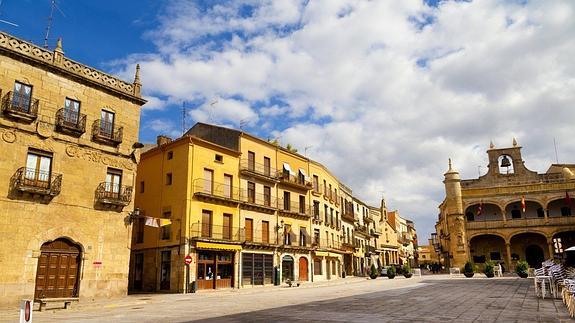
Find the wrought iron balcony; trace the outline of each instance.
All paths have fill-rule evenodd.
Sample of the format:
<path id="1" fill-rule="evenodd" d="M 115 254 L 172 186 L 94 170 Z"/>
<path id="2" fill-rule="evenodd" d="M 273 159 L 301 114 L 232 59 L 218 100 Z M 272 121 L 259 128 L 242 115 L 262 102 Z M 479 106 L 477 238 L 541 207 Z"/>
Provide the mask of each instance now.
<path id="1" fill-rule="evenodd" d="M 108 205 L 123 206 L 130 204 L 132 197 L 133 187 L 106 182 L 101 182 L 98 186 L 96 190 L 96 198 L 97 202 Z"/>
<path id="2" fill-rule="evenodd" d="M 327 239 L 320 239 L 314 238 L 312 241 L 312 246 L 316 248 L 323 249 L 345 250 L 346 248 L 342 242 L 337 240 Z"/>
<path id="3" fill-rule="evenodd" d="M 305 190 L 311 190 L 313 187 L 312 183 L 304 178 L 300 176 L 293 175 L 287 172 L 280 172 L 279 175 L 279 179 L 282 184 L 290 186 L 298 189 Z"/>
<path id="4" fill-rule="evenodd" d="M 251 162 L 247 159 L 242 159 L 240 162 L 240 172 L 244 175 L 256 177 L 262 180 L 273 182 L 278 182 L 278 173 L 276 169 L 259 163 Z"/>
<path id="5" fill-rule="evenodd" d="M 215 182 L 209 180 L 201 179 L 194 179 L 193 186 L 194 196 L 205 200 L 214 201 L 229 204 L 235 204 L 240 203 L 240 199 L 239 188 L 231 186 L 227 184 Z"/>
<path id="6" fill-rule="evenodd" d="M 58 130 L 64 132 L 80 136 L 85 132 L 86 124 L 86 115 L 75 112 L 70 112 L 63 108 L 57 111 L 56 116 L 56 126 Z"/>
<path id="7" fill-rule="evenodd" d="M 240 200 L 244 208 L 249 208 L 261 211 L 268 212 L 274 212 L 277 208 L 277 201 L 276 197 L 269 195 L 258 193 L 253 192 L 243 188 L 240 192 Z"/>
<path id="8" fill-rule="evenodd" d="M 123 127 L 116 127 L 111 123 L 107 122 L 103 122 L 100 120 L 95 120 L 93 124 L 92 130 L 93 140 L 107 144 L 116 145 L 120 144 L 122 142 L 123 134 Z"/>
<path id="9" fill-rule="evenodd" d="M 12 91 L 9 91 L 4 97 L 2 102 L 3 112 L 4 114 L 13 118 L 22 120 L 28 122 L 32 122 L 37 118 L 38 114 L 39 100 L 32 97 L 22 98 L 18 99 L 14 99 L 14 95 Z"/>
<path id="10" fill-rule="evenodd" d="M 18 191 L 41 195 L 49 197 L 53 197 L 59 194 L 61 190 L 62 174 L 57 174 L 24 167 L 17 170 L 12 179 L 13 188 Z"/>
<path id="11" fill-rule="evenodd" d="M 197 240 L 219 240 L 230 241 L 243 242 L 245 239 L 245 229 L 235 226 L 231 226 L 215 225 L 211 223 L 204 223 L 198 222 L 192 224 L 190 230 L 190 238 Z"/>
<path id="12" fill-rule="evenodd" d="M 278 211 L 284 215 L 296 218 L 300 218 L 305 219 L 312 217 L 312 207 L 305 204 L 301 204 L 297 202 L 294 202 L 280 198 L 278 201 Z"/>
<path id="13" fill-rule="evenodd" d="M 292 231 L 285 233 L 280 233 L 279 236 L 280 239 L 279 244 L 285 246 L 300 247 L 309 248 L 313 247 L 312 239 L 311 236 L 304 234 L 297 234 Z"/>

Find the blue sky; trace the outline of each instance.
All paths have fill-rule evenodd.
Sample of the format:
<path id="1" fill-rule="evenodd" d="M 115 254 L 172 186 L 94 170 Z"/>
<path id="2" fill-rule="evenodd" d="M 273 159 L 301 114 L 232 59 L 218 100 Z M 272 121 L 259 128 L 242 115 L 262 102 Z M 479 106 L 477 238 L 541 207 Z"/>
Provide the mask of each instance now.
<path id="1" fill-rule="evenodd" d="M 463 178 L 476 178 L 478 169 L 486 172 L 488 144 L 492 140 L 497 147 L 510 146 L 514 136 L 522 146 L 526 167 L 543 173 L 555 159 L 553 139 L 558 143 L 560 162 L 575 163 L 573 111 L 575 104 L 575 2 L 568 0 L 396 1 L 326 0 L 151 1 L 92 1 L 58 0 L 58 5 L 65 15 L 55 12 L 50 46 L 61 36 L 66 56 L 131 81 L 136 63 L 142 66 L 143 92 L 148 101 L 142 110 L 140 140 L 152 143 L 158 134 L 181 135 L 181 105 L 186 103 L 188 127 L 197 121 L 212 122 L 245 130 L 265 138 L 278 138 L 282 145 L 291 144 L 327 166 L 360 198 L 375 206 L 384 194 L 389 207 L 414 220 L 421 237 L 427 237 L 433 228 L 444 193 L 442 179 L 450 156 Z M 51 0 L 3 0 L 0 6 L 0 19 L 17 23 L 19 28 L 0 23 L 0 29 L 42 45 Z"/>

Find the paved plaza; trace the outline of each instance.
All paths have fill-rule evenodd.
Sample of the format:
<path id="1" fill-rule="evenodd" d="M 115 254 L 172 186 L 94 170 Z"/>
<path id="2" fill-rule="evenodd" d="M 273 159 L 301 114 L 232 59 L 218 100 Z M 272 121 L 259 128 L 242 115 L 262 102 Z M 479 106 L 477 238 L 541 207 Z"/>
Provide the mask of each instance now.
<path id="1" fill-rule="evenodd" d="M 353 322 L 551 322 L 570 321 L 565 308 L 560 300 L 534 298 L 532 279 L 506 278 L 486 279 L 482 278 L 464 279 L 451 278 L 443 275 L 406 279 L 401 277 L 394 280 L 379 278 L 374 281 L 356 278 L 350 278 L 336 282 L 296 288 L 258 288 L 227 291 L 206 292 L 184 295 L 180 294 L 160 295 L 134 295 L 120 299 L 103 302 L 85 302 L 69 310 L 54 309 L 43 312 L 34 312 L 34 322 L 188 322 L 198 320 L 209 322 L 286 322 L 294 321 Z M 5 315 L 6 322 L 13 321 L 18 317 L 11 315 Z"/>

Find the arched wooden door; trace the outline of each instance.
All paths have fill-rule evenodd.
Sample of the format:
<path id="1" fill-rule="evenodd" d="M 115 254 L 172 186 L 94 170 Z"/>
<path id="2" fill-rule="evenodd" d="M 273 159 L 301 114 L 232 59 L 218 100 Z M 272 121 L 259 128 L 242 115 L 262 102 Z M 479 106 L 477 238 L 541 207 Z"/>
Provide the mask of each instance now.
<path id="1" fill-rule="evenodd" d="M 41 248 L 41 254 L 38 263 L 36 276 L 35 293 L 35 299 L 50 298 L 63 298 L 78 297 L 79 293 L 79 273 L 81 257 L 81 251 L 79 247 L 67 239 L 63 238 L 58 238 L 56 240 L 44 243 Z"/>
<path id="2" fill-rule="evenodd" d="M 300 257 L 299 260 L 299 280 L 302 281 L 307 281 L 308 279 L 308 262 L 307 258 L 303 257 Z"/>

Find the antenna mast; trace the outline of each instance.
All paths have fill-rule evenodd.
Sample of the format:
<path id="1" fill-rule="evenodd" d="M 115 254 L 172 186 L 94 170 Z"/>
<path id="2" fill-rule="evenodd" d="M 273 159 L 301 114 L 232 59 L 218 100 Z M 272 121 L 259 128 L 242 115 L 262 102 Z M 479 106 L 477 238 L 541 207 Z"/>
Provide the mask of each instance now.
<path id="1" fill-rule="evenodd" d="M 51 5 L 50 14 L 48 17 L 44 41 L 44 48 L 48 49 L 48 41 L 50 33 L 52 26 L 54 11 L 56 9 L 61 13 L 64 18 L 66 16 L 65 15 L 61 9 L 57 6 L 56 1 L 57 0 L 51 0 Z"/>
<path id="2" fill-rule="evenodd" d="M 555 154 L 556 159 L 556 163 L 559 164 L 558 157 L 557 147 L 555 137 L 553 139 Z"/>
<path id="3" fill-rule="evenodd" d="M 182 136 L 186 131 L 186 101 L 183 101 L 182 106 Z"/>

